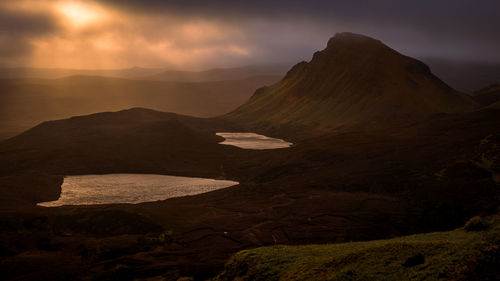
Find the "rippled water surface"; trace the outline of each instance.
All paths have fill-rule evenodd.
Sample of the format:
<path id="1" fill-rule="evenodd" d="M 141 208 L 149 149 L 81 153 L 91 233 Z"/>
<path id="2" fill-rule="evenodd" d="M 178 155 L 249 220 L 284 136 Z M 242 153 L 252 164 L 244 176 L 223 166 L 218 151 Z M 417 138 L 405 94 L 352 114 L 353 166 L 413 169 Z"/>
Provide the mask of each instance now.
<path id="1" fill-rule="evenodd" d="M 80 205 L 99 204 L 122 203 L 137 203 L 161 200 L 170 198 L 190 195 L 194 195 L 232 186 L 238 184 L 238 182 L 223 180 L 171 176 L 150 174 L 108 174 L 104 175 L 95 175 L 65 176 L 62 188 L 62 192 L 59 200 L 40 203 L 37 205 L 49 207 L 67 205 Z"/>
<path id="2" fill-rule="evenodd" d="M 237 133 L 221 132 L 216 134 L 226 139 L 219 144 L 236 146 L 245 149 L 254 149 L 259 150 L 269 149 L 288 148 L 293 144 L 285 141 L 281 139 L 272 138 L 254 133 Z"/>

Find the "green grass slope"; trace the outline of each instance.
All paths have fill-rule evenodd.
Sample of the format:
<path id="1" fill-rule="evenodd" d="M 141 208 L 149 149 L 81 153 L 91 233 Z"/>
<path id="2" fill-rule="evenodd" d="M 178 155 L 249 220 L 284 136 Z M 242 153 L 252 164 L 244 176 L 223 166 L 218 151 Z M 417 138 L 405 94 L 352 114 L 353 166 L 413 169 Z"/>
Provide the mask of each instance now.
<path id="1" fill-rule="evenodd" d="M 322 245 L 288 246 L 277 246 L 265 247 L 242 251 L 233 256 L 226 265 L 224 271 L 214 280 L 373 280 L 498 280 L 500 272 L 498 267 L 500 254 L 500 219 L 498 215 L 486 218 L 475 217 L 468 222 L 465 227 L 451 231 L 412 235 L 391 239 L 362 242 Z"/>

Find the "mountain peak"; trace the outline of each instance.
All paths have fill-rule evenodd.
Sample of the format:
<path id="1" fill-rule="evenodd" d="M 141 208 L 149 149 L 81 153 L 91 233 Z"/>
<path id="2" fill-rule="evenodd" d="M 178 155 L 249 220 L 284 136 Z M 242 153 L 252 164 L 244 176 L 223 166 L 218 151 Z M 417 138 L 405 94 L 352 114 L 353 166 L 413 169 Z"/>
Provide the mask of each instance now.
<path id="1" fill-rule="evenodd" d="M 402 55 L 379 40 L 364 35 L 347 32 L 343 32 L 341 33 L 337 33 L 328 41 L 327 46 L 324 50 L 319 52 L 324 54 L 324 56 L 331 57 L 329 56 L 358 57 L 372 58 L 379 57 L 394 57 L 400 55 Z"/>
<path id="2" fill-rule="evenodd" d="M 424 63 L 399 53 L 378 40 L 362 35 L 346 32 L 337 34 L 329 40 L 326 48 L 315 53 L 310 62 L 302 62 L 294 66 L 280 82 L 261 90 L 246 103 L 228 115 L 236 120 L 263 127 L 279 127 L 283 125 L 299 125 L 334 128 L 362 124 L 387 124 L 397 122 L 409 122 L 427 117 L 436 113 L 451 113 L 472 110 L 477 105 L 468 97 L 455 91 L 435 76 Z"/>
<path id="3" fill-rule="evenodd" d="M 386 46 L 380 41 L 367 36 L 359 34 L 348 32 L 340 32 L 342 33 L 337 33 L 331 38 L 329 40 L 327 44 L 327 49 L 337 47 L 344 47 L 347 45 L 362 45 L 364 46 L 371 45 Z"/>

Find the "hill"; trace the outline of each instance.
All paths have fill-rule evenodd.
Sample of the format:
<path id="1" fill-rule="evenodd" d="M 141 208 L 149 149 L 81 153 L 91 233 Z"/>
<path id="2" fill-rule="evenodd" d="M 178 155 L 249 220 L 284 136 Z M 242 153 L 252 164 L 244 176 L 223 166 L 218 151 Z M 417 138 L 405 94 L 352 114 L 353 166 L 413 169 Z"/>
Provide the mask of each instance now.
<path id="1" fill-rule="evenodd" d="M 241 80 L 208 82 L 169 82 L 125 79 L 90 76 L 72 76 L 59 79 L 6 79 L 0 80 L 0 139 L 11 137 L 43 121 L 58 119 L 104 111 L 114 111 L 134 107 L 145 107 L 157 110 L 173 112 L 201 117 L 209 117 L 227 113 L 246 101 L 257 88 L 263 85 L 274 83 L 280 76 L 253 76 Z"/>
<path id="2" fill-rule="evenodd" d="M 474 92 L 473 99 L 482 106 L 494 106 L 495 103 L 499 104 L 500 100 L 500 84 L 493 84 L 491 85 Z"/>
<path id="3" fill-rule="evenodd" d="M 264 128 L 286 126 L 309 126 L 323 128 L 334 128 L 357 125 L 369 126 L 378 125 L 388 126 L 396 123 L 420 120 L 436 113 L 448 113 L 469 111 L 476 107 L 475 102 L 465 95 L 455 91 L 431 73 L 430 69 L 420 61 L 402 55 L 376 40 L 365 36 L 349 33 L 339 33 L 329 40 L 325 50 L 315 53 L 310 62 L 302 62 L 294 66 L 281 81 L 269 87 L 259 89 L 248 102 L 226 116 L 229 119 Z"/>
<path id="4" fill-rule="evenodd" d="M 385 240 L 327 245 L 285 246 L 266 247 L 243 251 L 238 253 L 226 264 L 224 272 L 213 280 L 338 280 L 495 280 L 500 274 L 498 266 L 500 250 L 499 244 L 500 222 L 498 215 L 487 218 L 481 218 L 477 217 L 465 228 L 449 231 L 414 235 Z M 476 224 L 481 231 L 469 231 L 474 221 L 481 222 Z"/>
<path id="5" fill-rule="evenodd" d="M 57 174 L 85 173 L 92 166 L 93 173 L 113 172 L 138 170 L 161 173 L 168 171 L 174 174 L 182 174 L 185 170 L 196 171 L 201 175 L 219 173 L 219 166 L 212 162 L 226 147 L 216 144 L 223 139 L 215 135 L 216 128 L 232 128 L 234 124 L 216 119 L 204 119 L 138 108 L 114 112 L 105 112 L 55 121 L 44 122 L 14 137 L 0 143 L 2 158 L 2 175 L 10 171 L 35 170 L 46 171 Z M 182 159 L 183 165 L 178 165 L 178 160 Z"/>

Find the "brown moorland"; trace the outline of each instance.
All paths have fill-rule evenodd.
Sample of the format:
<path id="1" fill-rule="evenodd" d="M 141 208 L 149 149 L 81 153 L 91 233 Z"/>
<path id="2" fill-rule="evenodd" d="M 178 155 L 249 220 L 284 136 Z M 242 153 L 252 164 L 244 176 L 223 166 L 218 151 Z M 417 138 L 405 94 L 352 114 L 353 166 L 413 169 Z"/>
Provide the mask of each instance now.
<path id="1" fill-rule="evenodd" d="M 287 244 L 333 243 L 388 238 L 407 234 L 450 229 L 461 226 L 473 215 L 495 212 L 498 205 L 500 110 L 482 109 L 471 99 L 455 91 L 433 76 L 425 65 L 395 52 L 376 40 L 353 34 L 340 34 L 331 39 L 326 50 L 314 56 L 312 62 L 295 66 L 283 80 L 267 89 L 257 91 L 252 99 L 231 114 L 218 118 L 204 119 L 138 108 L 116 112 L 108 112 L 43 123 L 15 137 L 0 143 L 0 169 L 3 188 L 20 191 L 16 203 L 2 204 L 1 221 L 2 233 L 0 271 L 6 278 L 29 279 L 49 278 L 53 280 L 68 278 L 111 280 L 162 277 L 168 280 L 186 276 L 202 280 L 216 275 L 230 256 L 240 250 L 266 245 Z M 232 179 L 240 181 L 240 185 L 204 194 L 136 205 L 122 204 L 44 208 L 33 205 L 45 198 L 38 195 L 60 187 L 60 175 L 114 172 L 152 173 Z M 292 148 L 264 151 L 247 150 L 217 144 L 222 140 L 214 132 L 250 130 L 293 141 Z M 335 105 L 345 96 L 349 106 Z M 384 69 L 384 56 L 389 57 Z M 365 74 L 367 65 L 372 72 Z M 317 76 L 317 69 L 325 75 Z"/>

